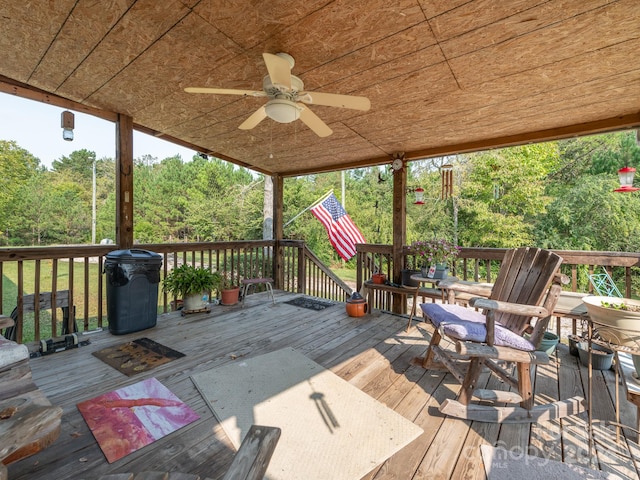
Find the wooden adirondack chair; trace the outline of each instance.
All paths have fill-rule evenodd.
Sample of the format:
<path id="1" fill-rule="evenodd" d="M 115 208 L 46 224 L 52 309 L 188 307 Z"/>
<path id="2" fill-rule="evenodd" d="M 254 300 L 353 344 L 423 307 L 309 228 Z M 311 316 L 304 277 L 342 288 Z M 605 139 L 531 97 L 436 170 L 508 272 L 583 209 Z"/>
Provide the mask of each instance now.
<path id="1" fill-rule="evenodd" d="M 448 399 L 439 407 L 442 413 L 466 419 L 488 422 L 521 423 L 541 421 L 577 413 L 584 410 L 584 399 L 579 397 L 535 407 L 531 377 L 531 365 L 550 363 L 546 353 L 534 351 L 542 339 L 561 291 L 561 284 L 568 280 L 558 272 L 563 258 L 547 250 L 531 248 L 521 248 L 506 251 L 496 282 L 490 292 L 484 287 L 477 290 L 471 285 L 444 281 L 439 285 L 447 290 L 449 304 L 427 303 L 420 305 L 425 315 L 435 328 L 427 353 L 421 361 L 424 368 L 447 368 L 463 386 L 457 400 Z M 518 392 L 477 389 L 479 376 L 485 366 Z M 455 291 L 482 295 L 469 301 L 470 308 L 455 304 Z M 452 341 L 456 351 L 440 346 L 443 336 Z M 470 403 L 473 397 L 483 401 L 483 405 Z M 505 367 L 504 362 L 515 363 L 515 373 L 512 365 Z M 486 405 L 487 401 L 493 401 L 495 405 Z M 529 340 L 523 335 L 530 331 Z"/>

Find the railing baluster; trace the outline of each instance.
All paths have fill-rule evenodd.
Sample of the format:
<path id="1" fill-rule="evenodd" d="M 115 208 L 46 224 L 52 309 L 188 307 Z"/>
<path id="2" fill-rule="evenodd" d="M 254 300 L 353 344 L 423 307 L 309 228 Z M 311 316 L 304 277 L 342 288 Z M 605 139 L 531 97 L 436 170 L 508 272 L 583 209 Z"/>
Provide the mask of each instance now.
<path id="1" fill-rule="evenodd" d="M 89 262 L 90 258 L 85 256 L 84 261 L 84 290 L 83 294 L 84 300 L 84 321 L 83 323 L 85 331 L 89 329 L 89 280 Z"/>
<path id="2" fill-rule="evenodd" d="M 40 285 L 41 267 L 41 263 L 40 259 L 35 259 L 34 277 L 34 302 L 39 304 L 40 294 Z M 36 338 L 40 338 L 40 313 L 39 308 L 35 308 L 34 315 L 34 335 Z"/>
<path id="3" fill-rule="evenodd" d="M 58 260 L 57 258 L 52 261 L 52 285 L 51 289 L 52 295 L 52 303 L 55 304 L 57 288 L 58 270 Z M 52 335 L 55 337 L 57 334 L 57 309 L 52 309 Z M 39 340 L 38 336 L 34 340 Z"/>
<path id="4" fill-rule="evenodd" d="M 74 300 L 74 275 L 75 271 L 74 264 L 75 258 L 71 256 L 68 260 L 68 278 L 69 284 L 68 288 L 69 292 L 69 306 L 75 305 Z M 76 316 L 75 308 L 70 308 L 68 322 L 66 330 L 68 332 L 73 332 L 75 323 L 75 314 Z"/>
<path id="5" fill-rule="evenodd" d="M 18 278 L 17 301 L 17 314 L 16 337 L 18 343 L 22 343 L 23 335 L 23 325 L 24 317 L 23 300 L 24 292 L 23 288 L 24 284 L 24 280 L 23 261 L 19 260 L 17 265 L 18 269 L 17 274 Z"/>

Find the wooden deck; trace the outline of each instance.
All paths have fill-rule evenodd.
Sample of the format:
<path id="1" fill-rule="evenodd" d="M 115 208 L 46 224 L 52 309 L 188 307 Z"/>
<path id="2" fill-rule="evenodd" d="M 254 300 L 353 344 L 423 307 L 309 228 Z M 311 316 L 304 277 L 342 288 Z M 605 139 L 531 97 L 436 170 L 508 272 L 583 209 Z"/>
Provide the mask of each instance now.
<path id="1" fill-rule="evenodd" d="M 606 422 L 614 420 L 614 373 L 594 371 L 595 452 L 589 457 L 586 414 L 536 425 L 501 425 L 462 421 L 442 416 L 436 407 L 446 398 L 454 398 L 459 388 L 452 376 L 410 365 L 410 359 L 425 352 L 430 332 L 424 323 L 415 322 L 409 333 L 405 332 L 407 317 L 378 312 L 362 318 L 347 317 L 343 303 L 317 312 L 283 303 L 297 295 L 276 291 L 276 305 L 264 294 L 249 295 L 244 308 L 215 306 L 210 314 L 194 314 L 183 317 L 176 313 L 159 316 L 157 327 L 133 334 L 115 336 L 105 332 L 90 335 L 91 345 L 30 360 L 35 380 L 53 404 L 63 406 L 62 432 L 54 445 L 37 454 L 9 466 L 9 479 L 95 479 L 104 474 L 150 470 L 192 473 L 215 479 L 222 478 L 233 458 L 234 449 L 191 380 L 190 375 L 246 357 L 263 354 L 288 346 L 293 347 L 423 428 L 424 434 L 365 477 L 369 479 L 468 478 L 486 479 L 479 446 L 483 444 L 503 446 L 517 456 L 523 453 L 588 466 L 590 458 L 593 466 L 629 478 L 638 478 L 636 459 L 640 459 L 640 450 L 635 442 L 635 433 L 624 430 L 620 443 L 616 444 L 615 429 Z M 76 406 L 77 402 L 154 376 L 200 414 L 200 420 L 112 464 L 108 464 Z M 185 353 L 185 357 L 132 377 L 127 377 L 94 357 L 91 352 L 143 336 Z M 562 345 L 549 366 L 540 367 L 535 385 L 537 404 L 583 394 L 587 384 L 586 370 Z M 622 397 L 621 422 L 626 425 L 635 425 L 635 408 Z M 490 386 L 499 388 L 497 380 L 486 375 Z"/>

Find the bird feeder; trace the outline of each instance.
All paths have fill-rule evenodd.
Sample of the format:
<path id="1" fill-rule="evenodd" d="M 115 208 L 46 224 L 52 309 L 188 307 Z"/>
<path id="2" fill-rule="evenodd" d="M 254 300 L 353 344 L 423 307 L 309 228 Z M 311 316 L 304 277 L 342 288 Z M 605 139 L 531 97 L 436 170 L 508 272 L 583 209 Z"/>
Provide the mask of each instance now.
<path id="1" fill-rule="evenodd" d="M 630 192 L 635 191 L 640 189 L 633 187 L 633 180 L 635 175 L 636 169 L 632 167 L 625 167 L 618 170 L 618 174 L 620 182 L 620 188 L 613 190 L 616 192 Z"/>
<path id="2" fill-rule="evenodd" d="M 425 203 L 424 200 L 424 189 L 420 187 L 418 187 L 414 190 L 415 198 L 414 204 L 417 205 L 422 205 Z"/>

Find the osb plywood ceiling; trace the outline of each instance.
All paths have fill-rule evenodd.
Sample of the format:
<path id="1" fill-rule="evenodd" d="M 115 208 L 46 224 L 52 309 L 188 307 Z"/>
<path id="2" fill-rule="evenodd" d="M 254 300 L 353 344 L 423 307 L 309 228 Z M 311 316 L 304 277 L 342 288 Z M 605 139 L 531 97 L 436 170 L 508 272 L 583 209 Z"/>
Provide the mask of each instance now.
<path id="1" fill-rule="evenodd" d="M 0 70 L 2 91 L 21 94 L 27 91 L 44 91 L 91 108 L 130 115 L 136 127 L 263 172 L 287 175 L 391 162 L 392 154 L 402 152 L 410 159 L 581 133 L 640 125 L 640 0 L 470 0 L 272 0 L 268 2 L 240 0 L 64 0 L 31 2 L 0 0 Z M 267 100 L 263 98 L 185 93 L 185 86 L 261 90 L 266 68 L 261 53 L 287 52 L 295 58 L 293 73 L 302 79 L 307 90 L 369 97 L 372 106 L 368 112 L 316 105 L 310 109 L 330 126 L 334 134 L 321 139 L 299 121 L 284 125 L 267 118 L 249 131 L 237 127 Z"/>

